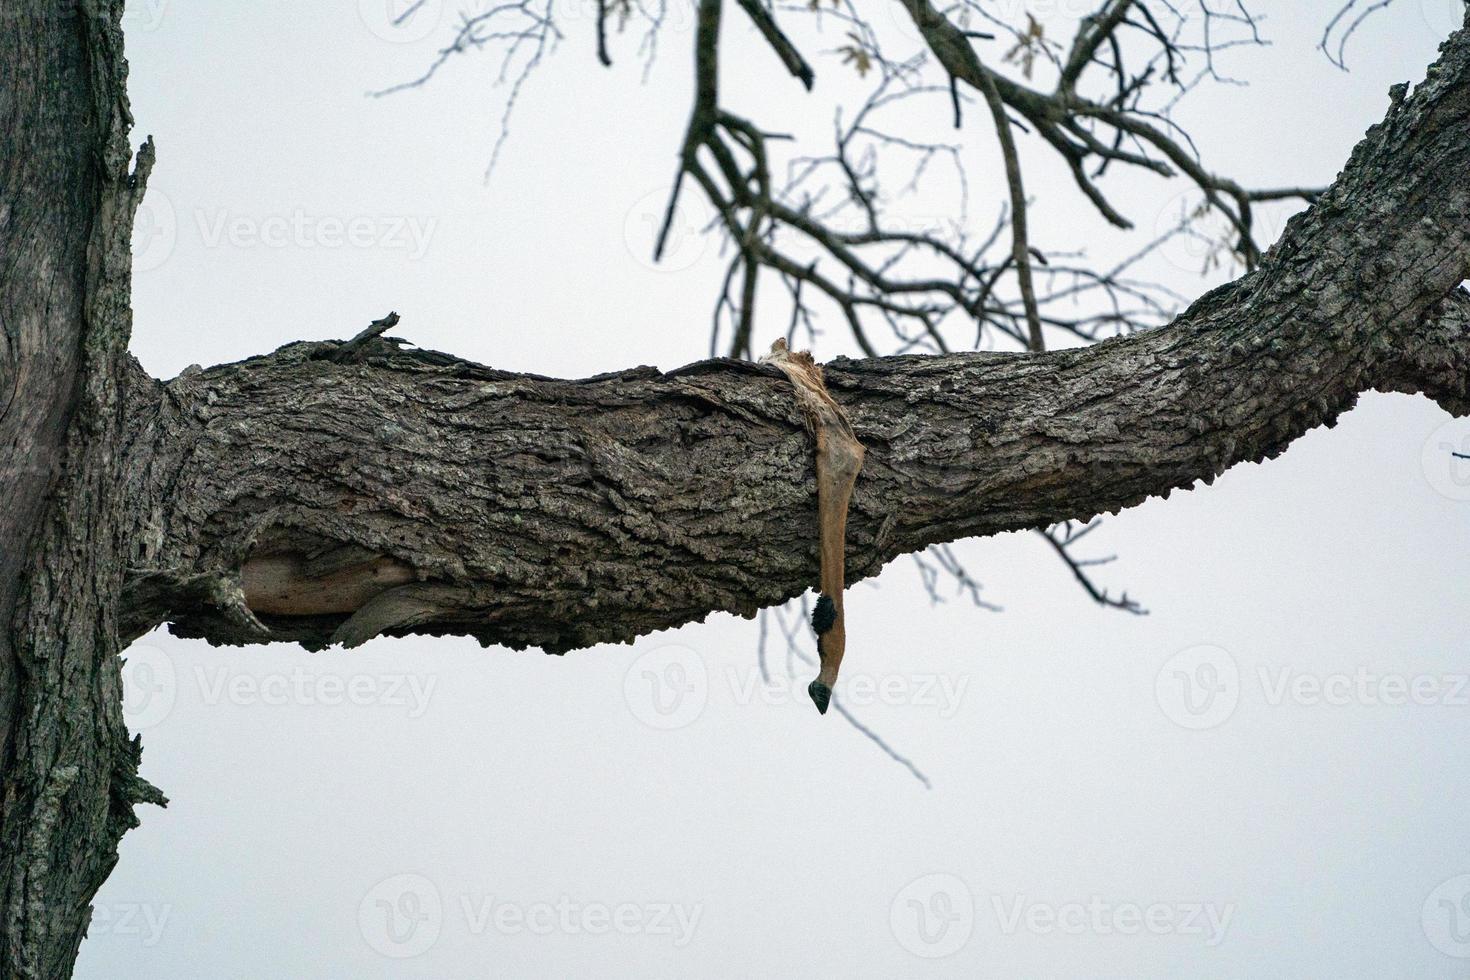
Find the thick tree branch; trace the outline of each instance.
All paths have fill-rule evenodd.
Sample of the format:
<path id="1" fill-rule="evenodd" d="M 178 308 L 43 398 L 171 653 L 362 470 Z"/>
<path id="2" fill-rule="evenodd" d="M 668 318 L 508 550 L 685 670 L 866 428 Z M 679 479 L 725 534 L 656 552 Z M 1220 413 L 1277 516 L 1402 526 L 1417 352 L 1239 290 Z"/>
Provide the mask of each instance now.
<path id="1" fill-rule="evenodd" d="M 322 355 L 338 345 L 296 344 L 265 357 L 186 376 L 160 389 L 140 377 L 134 389 L 134 495 L 155 505 L 155 546 L 136 556 L 126 628 L 135 633 L 163 618 L 220 643 L 292 638 L 313 646 L 385 633 L 467 633 L 488 642 L 561 651 L 680 624 L 720 609 L 747 616 L 815 585 L 818 565 L 815 494 L 809 445 L 783 377 L 771 369 L 718 358 L 664 374 L 648 367 L 576 382 L 513 374 L 370 339 L 347 365 Z M 1451 412 L 1470 412 L 1470 302 L 1456 287 L 1470 267 L 1470 42 L 1459 32 L 1412 97 L 1397 87 L 1388 119 L 1370 131 L 1335 184 L 1289 228 L 1254 273 L 1204 296 L 1169 327 L 1054 354 L 961 354 L 834 361 L 826 380 L 868 452 L 848 524 L 848 581 L 873 574 L 893 557 L 957 538 L 1084 519 L 1212 479 L 1236 462 L 1273 457 L 1309 428 L 1331 422 L 1368 388 L 1426 393 Z"/>

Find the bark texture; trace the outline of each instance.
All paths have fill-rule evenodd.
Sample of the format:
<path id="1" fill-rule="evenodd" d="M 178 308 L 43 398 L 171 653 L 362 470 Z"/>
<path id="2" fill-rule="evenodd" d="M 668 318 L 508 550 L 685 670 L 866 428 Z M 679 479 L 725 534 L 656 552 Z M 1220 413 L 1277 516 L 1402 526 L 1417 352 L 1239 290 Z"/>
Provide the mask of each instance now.
<path id="1" fill-rule="evenodd" d="M 665 373 L 645 367 L 573 382 L 504 372 L 369 334 L 351 343 L 295 343 L 266 356 L 155 382 L 128 357 L 128 230 L 152 154 L 147 147 L 130 172 L 118 2 L 0 0 L 8 28 L 0 38 L 0 294 L 0 493 L 0 710 L 0 976 L 68 976 L 96 892 L 140 801 L 163 801 L 137 774 L 139 748 L 121 724 L 118 645 L 161 622 L 218 643 L 358 644 L 378 634 L 454 633 L 555 652 L 632 637 L 724 610 L 747 616 L 817 583 L 819 556 L 812 444 L 786 378 L 775 368 L 717 359 Z M 849 509 L 847 581 L 874 574 L 890 559 L 934 543 L 1113 511 L 1217 475 L 1235 462 L 1273 457 L 1309 428 L 1331 422 L 1368 388 L 1424 393 L 1453 413 L 1470 412 L 1470 298 L 1455 289 L 1470 270 L 1470 32 L 1458 32 L 1414 94 L 1395 88 L 1387 119 L 1368 134 L 1329 193 L 1299 218 L 1249 277 L 1205 295 L 1168 328 L 1079 350 L 1027 355 L 971 354 L 832 362 L 824 378 L 868 454 Z"/>
<path id="2" fill-rule="evenodd" d="M 128 737 L 121 715 L 116 615 L 123 577 L 126 518 L 117 448 L 123 433 L 121 391 L 130 321 L 128 301 L 130 221 L 151 161 L 151 147 L 139 155 L 137 172 L 131 172 L 119 2 L 74 4 L 4 0 L 0 48 L 0 279 L 0 493 L 5 501 L 0 520 L 0 787 L 0 977 L 68 977 L 90 916 L 89 901 L 116 861 L 116 842 L 135 821 L 132 803 L 163 798 L 136 776 L 140 746 Z"/>
<path id="3" fill-rule="evenodd" d="M 405 633 L 470 634 L 487 643 L 561 651 L 633 637 L 723 611 L 748 616 L 814 586 L 819 570 L 816 493 L 810 441 L 784 376 L 770 367 L 717 358 L 663 374 L 648 367 L 576 381 L 512 374 L 377 338 L 346 353 L 335 343 L 302 343 L 238 364 L 197 371 L 162 386 L 137 374 L 135 404 L 155 407 L 130 419 L 131 499 L 151 502 L 132 562 L 124 627 L 131 636 L 169 619 L 177 632 L 226 644 L 288 639 L 312 647 Z M 868 453 L 850 508 L 847 581 L 875 574 L 888 560 L 938 542 L 1085 518 L 1212 479 L 1236 462 L 1273 457 L 1309 428 L 1330 423 L 1368 389 L 1425 393 L 1453 413 L 1470 411 L 1470 301 L 1457 287 L 1470 271 L 1470 48 L 1460 31 L 1413 95 L 1396 86 L 1387 118 L 1369 132 L 1328 194 L 1295 220 L 1253 274 L 1207 294 L 1166 329 L 1045 355 L 979 353 L 835 361 L 824 366 L 827 383 Z"/>

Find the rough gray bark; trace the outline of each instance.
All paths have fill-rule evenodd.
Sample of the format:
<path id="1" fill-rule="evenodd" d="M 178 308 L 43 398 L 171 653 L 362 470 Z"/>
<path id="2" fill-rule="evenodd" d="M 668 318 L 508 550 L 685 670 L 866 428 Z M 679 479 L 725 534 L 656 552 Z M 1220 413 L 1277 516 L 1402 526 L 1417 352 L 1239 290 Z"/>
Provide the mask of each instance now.
<path id="1" fill-rule="evenodd" d="M 158 502 L 148 516 L 152 551 L 137 557 L 127 627 L 137 633 L 168 617 L 180 632 L 227 643 L 288 639 L 314 646 L 390 633 L 462 633 L 514 647 L 535 646 L 558 652 L 677 625 L 719 610 L 747 616 L 810 588 L 817 576 L 815 495 L 810 445 L 781 373 L 728 359 L 703 362 L 664 375 L 648 367 L 578 382 L 514 375 L 377 339 L 344 365 L 331 344 L 294 344 L 268 356 L 193 374 L 156 389 L 157 414 L 137 418 L 128 456 L 145 463 L 129 496 Z M 1076 350 L 1034 355 L 976 353 L 831 362 L 826 378 L 869 453 L 850 508 L 848 581 L 876 573 L 888 560 L 934 543 L 1088 517 L 1215 477 L 1235 462 L 1273 457 L 1306 430 L 1333 420 L 1369 388 L 1425 393 L 1451 412 L 1470 411 L 1470 301 L 1456 288 L 1470 269 L 1470 52 L 1462 31 L 1411 98 L 1396 88 L 1388 118 L 1369 132 L 1332 188 L 1290 227 L 1253 274 L 1204 296 L 1169 327 Z"/>
<path id="2" fill-rule="evenodd" d="M 127 357 L 127 232 L 150 157 L 129 173 L 118 2 L 95 3 L 83 17 L 19 11 L 0 41 L 0 117 L 19 123 L 0 143 L 0 335 L 1 470 L 0 605 L 8 648 L 0 651 L 4 794 L 0 814 L 0 976 L 68 976 L 89 912 L 137 801 L 162 799 L 136 776 L 138 752 L 119 719 L 118 644 L 161 622 L 217 642 L 359 643 L 379 633 L 453 633 L 558 652 L 699 619 L 716 609 L 747 615 L 814 585 L 818 559 L 811 443 L 785 377 L 773 369 L 718 359 L 664 374 L 646 367 L 576 382 L 512 374 L 373 337 L 352 346 L 302 342 L 251 360 L 156 382 Z M 1079 350 L 1033 355 L 972 354 L 833 362 L 826 381 L 868 451 L 848 520 L 848 581 L 873 574 L 893 557 L 939 542 L 1107 512 L 1278 453 L 1308 428 L 1330 422 L 1368 388 L 1425 393 L 1453 413 L 1470 412 L 1470 299 L 1454 290 L 1470 267 L 1470 32 L 1458 32 L 1412 97 L 1397 89 L 1389 115 L 1360 145 L 1338 181 L 1246 278 L 1204 296 L 1168 328 Z"/>
<path id="3" fill-rule="evenodd" d="M 116 615 L 123 577 L 126 512 L 117 448 L 123 429 L 120 395 L 129 329 L 129 229 L 152 155 L 148 150 L 131 173 L 119 2 L 75 5 L 5 0 L 0 38 L 0 189 L 0 443 L 4 464 L 0 479 L 0 612 L 5 630 L 0 635 L 0 776 L 0 976 L 68 977 L 91 912 L 87 904 L 116 861 L 116 841 L 135 822 L 132 803 L 161 797 L 137 777 L 139 745 L 129 738 L 121 716 Z"/>

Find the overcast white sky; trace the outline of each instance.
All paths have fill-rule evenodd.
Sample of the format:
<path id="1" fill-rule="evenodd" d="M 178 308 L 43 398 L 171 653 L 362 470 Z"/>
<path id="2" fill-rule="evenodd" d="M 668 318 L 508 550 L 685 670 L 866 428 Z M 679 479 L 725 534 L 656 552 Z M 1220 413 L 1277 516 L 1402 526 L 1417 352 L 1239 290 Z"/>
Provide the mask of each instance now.
<path id="1" fill-rule="evenodd" d="M 126 837 L 78 965 L 78 977 L 891 976 L 1457 977 L 1470 972 L 1469 677 L 1463 586 L 1470 574 L 1470 464 L 1454 465 L 1445 447 L 1470 448 L 1470 429 L 1422 399 L 1370 394 L 1335 429 L 1312 432 L 1276 462 L 1236 467 L 1213 486 L 1143 505 L 1107 522 L 1095 548 L 1123 556 L 1103 579 L 1141 597 L 1153 614 L 1139 619 L 1094 608 L 1053 557 L 1024 534 L 959 546 L 999 613 L 928 601 L 907 558 L 853 591 L 842 698 L 931 777 L 928 791 L 835 716 L 817 717 L 803 693 L 808 669 L 763 685 L 755 665 L 756 624 L 723 616 L 637 642 L 554 658 L 438 639 L 379 640 L 355 652 L 214 648 L 155 632 L 129 654 L 129 719 L 145 738 L 144 773 L 175 801 Z M 137 135 L 154 134 L 160 152 L 137 243 L 135 351 L 156 375 L 252 355 L 292 340 L 347 336 L 392 308 L 412 341 L 508 369 L 577 376 L 644 363 L 670 368 L 705 354 L 709 306 L 721 269 L 715 243 L 687 234 L 666 269 L 648 263 L 650 239 L 690 100 L 688 12 L 676 13 L 645 84 L 626 40 L 614 72 L 595 66 L 586 10 L 568 10 L 566 45 L 528 85 L 495 180 L 482 183 L 502 99 L 488 58 L 462 60 L 425 89 L 374 101 L 363 93 L 415 74 L 444 40 L 457 7 L 434 0 L 407 27 L 387 28 L 385 0 L 317 3 L 134 0 L 127 23 Z M 1421 78 L 1459 0 L 1399 0 L 1363 30 L 1344 75 L 1313 49 L 1334 3 L 1258 2 L 1272 46 L 1227 61 L 1252 87 L 1200 93 L 1186 116 L 1210 165 L 1254 185 L 1326 183 L 1386 106 L 1391 83 Z M 826 88 L 804 97 L 748 42 L 724 66 L 731 105 L 779 122 L 826 127 L 841 80 L 835 31 L 810 49 Z M 1040 180 L 1034 241 L 1052 249 L 1123 246 L 1080 239 L 1076 192 Z M 1187 252 L 1165 273 L 1190 294 L 1207 287 Z M 1040 0 L 1025 7 L 1057 24 L 1088 5 Z M 1179 208 L 1171 190 L 1154 190 L 1139 225 Z M 823 358 L 849 350 L 835 328 L 817 348 Z"/>

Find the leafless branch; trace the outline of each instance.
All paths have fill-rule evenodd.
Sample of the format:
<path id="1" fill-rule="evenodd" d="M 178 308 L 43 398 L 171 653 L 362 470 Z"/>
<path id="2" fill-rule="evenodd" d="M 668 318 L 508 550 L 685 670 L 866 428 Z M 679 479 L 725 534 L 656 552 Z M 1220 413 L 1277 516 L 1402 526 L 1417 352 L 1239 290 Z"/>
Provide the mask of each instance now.
<path id="1" fill-rule="evenodd" d="M 1046 540 L 1072 572 L 1075 578 L 1089 596 L 1099 605 L 1138 615 L 1147 615 L 1147 610 L 1128 596 L 1126 590 L 1116 597 L 1111 596 L 1107 589 L 1097 585 L 1092 578 L 1089 568 L 1111 563 L 1117 559 L 1114 555 L 1097 558 L 1084 559 L 1076 557 L 1072 549 L 1082 538 L 1093 531 L 1101 523 L 1095 519 L 1085 525 L 1079 526 L 1072 521 L 1046 529 L 1038 529 L 1038 533 Z"/>

